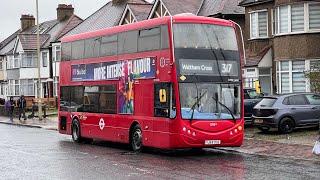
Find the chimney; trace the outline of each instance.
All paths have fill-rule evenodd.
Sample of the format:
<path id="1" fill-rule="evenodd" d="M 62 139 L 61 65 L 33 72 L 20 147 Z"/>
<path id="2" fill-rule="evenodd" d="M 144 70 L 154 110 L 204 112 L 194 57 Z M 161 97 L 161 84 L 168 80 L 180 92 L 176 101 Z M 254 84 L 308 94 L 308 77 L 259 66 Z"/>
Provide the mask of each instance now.
<path id="1" fill-rule="evenodd" d="M 127 3 L 128 0 L 112 0 L 112 4 L 117 5 L 124 4 L 122 3 Z"/>
<path id="2" fill-rule="evenodd" d="M 21 23 L 21 29 L 22 31 L 34 26 L 35 26 L 35 19 L 33 15 L 22 15 L 20 19 Z"/>
<path id="3" fill-rule="evenodd" d="M 71 6 L 73 5 L 59 4 L 57 10 L 57 18 L 59 21 L 63 21 L 69 19 L 74 13 L 74 8 Z"/>

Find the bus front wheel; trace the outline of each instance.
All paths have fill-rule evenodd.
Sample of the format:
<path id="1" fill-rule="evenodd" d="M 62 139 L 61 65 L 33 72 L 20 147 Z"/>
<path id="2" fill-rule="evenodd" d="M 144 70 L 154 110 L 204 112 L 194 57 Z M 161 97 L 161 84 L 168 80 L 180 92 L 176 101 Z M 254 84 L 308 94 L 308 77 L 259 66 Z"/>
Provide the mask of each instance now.
<path id="1" fill-rule="evenodd" d="M 140 152 L 142 149 L 142 132 L 141 128 L 139 124 L 136 124 L 133 128 L 130 135 L 130 141 L 131 147 L 134 152 Z"/>
<path id="2" fill-rule="evenodd" d="M 78 120 L 76 119 L 74 119 L 72 123 L 72 137 L 73 141 L 78 143 L 82 142 L 81 134 L 80 129 L 80 124 Z"/>

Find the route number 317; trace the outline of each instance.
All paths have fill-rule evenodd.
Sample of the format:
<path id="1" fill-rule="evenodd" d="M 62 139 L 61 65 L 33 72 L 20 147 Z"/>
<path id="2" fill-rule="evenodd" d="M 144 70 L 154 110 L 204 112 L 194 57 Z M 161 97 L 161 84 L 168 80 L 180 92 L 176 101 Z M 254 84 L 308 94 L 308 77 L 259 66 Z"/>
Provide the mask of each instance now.
<path id="1" fill-rule="evenodd" d="M 221 72 L 224 73 L 230 73 L 232 69 L 232 64 L 220 64 L 222 65 L 222 69 Z"/>

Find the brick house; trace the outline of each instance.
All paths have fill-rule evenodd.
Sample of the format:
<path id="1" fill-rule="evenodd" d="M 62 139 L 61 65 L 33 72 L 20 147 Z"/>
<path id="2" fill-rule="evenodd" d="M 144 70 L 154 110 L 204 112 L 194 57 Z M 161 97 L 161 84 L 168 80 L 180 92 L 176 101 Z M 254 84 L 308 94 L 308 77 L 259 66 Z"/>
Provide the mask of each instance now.
<path id="1" fill-rule="evenodd" d="M 305 76 L 305 72 L 310 70 L 310 66 L 320 60 L 320 49 L 318 45 L 320 38 L 320 1 L 281 0 L 244 0 L 239 4 L 245 8 L 245 17 L 246 21 L 245 42 L 246 53 L 247 57 L 243 73 L 245 81 L 245 86 L 252 87 L 255 80 L 260 80 L 262 91 L 269 94 L 299 92 L 311 92 L 309 80 Z"/>

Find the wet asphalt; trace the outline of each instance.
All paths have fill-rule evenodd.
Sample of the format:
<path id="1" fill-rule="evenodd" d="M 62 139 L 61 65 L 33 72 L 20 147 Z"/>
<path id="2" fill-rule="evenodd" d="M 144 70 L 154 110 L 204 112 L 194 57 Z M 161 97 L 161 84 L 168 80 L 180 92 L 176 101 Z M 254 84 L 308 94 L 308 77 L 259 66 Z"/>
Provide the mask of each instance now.
<path id="1" fill-rule="evenodd" d="M 95 142 L 92 144 L 77 144 L 71 141 L 71 137 L 60 134 L 56 131 L 7 125 L 0 124 L 0 179 L 229 179 L 320 179 L 320 162 L 306 161 L 266 157 L 236 153 L 214 149 L 207 149 L 200 151 L 185 150 L 181 151 L 164 151 L 152 149 L 148 149 L 141 153 L 133 153 L 128 149 L 126 145 L 104 142 Z"/>

